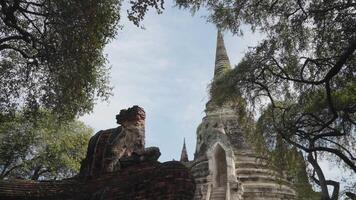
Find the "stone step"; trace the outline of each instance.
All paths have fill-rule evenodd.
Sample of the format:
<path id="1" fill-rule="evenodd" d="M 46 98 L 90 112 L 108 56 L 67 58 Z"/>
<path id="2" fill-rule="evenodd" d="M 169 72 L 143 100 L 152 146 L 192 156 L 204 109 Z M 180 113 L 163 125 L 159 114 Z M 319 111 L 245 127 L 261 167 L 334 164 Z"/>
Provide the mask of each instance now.
<path id="1" fill-rule="evenodd" d="M 214 186 L 213 191 L 224 191 L 227 189 L 224 187 L 215 187 Z"/>
<path id="2" fill-rule="evenodd" d="M 226 188 L 224 187 L 216 187 L 212 189 L 212 194 L 210 198 L 210 200 L 225 200 L 226 194 Z"/>
<path id="3" fill-rule="evenodd" d="M 214 195 L 218 196 L 225 195 L 226 191 L 221 191 L 223 192 L 213 192 L 213 196 Z"/>
<path id="4" fill-rule="evenodd" d="M 294 195 L 278 192 L 272 192 L 268 191 L 270 192 L 244 192 L 242 196 L 244 200 L 272 200 L 279 199 L 290 200 L 295 199 L 295 197 Z"/>
<path id="5" fill-rule="evenodd" d="M 264 193 L 278 193 L 289 194 L 293 195 L 294 194 L 294 190 L 291 188 L 283 185 L 266 183 L 261 183 L 257 184 L 256 183 L 252 184 L 243 184 L 243 188 L 244 192 L 248 192 L 257 193 L 261 192 Z"/>
<path id="6" fill-rule="evenodd" d="M 288 181 L 281 179 L 283 180 L 279 180 L 278 178 L 266 176 L 238 176 L 237 180 L 238 179 L 242 184 L 254 184 L 258 183 L 265 184 L 275 184 L 280 186 L 282 185 L 290 187 L 292 187 L 292 184 Z"/>
<path id="7" fill-rule="evenodd" d="M 226 192 L 224 191 L 222 192 L 213 192 L 212 196 L 225 196 Z"/>
<path id="8" fill-rule="evenodd" d="M 238 168 L 234 171 L 236 171 L 236 174 L 266 174 L 280 176 L 276 171 L 266 168 Z"/>
<path id="9" fill-rule="evenodd" d="M 220 199 L 224 199 L 225 197 L 225 195 L 213 195 L 211 199 L 214 200 Z"/>

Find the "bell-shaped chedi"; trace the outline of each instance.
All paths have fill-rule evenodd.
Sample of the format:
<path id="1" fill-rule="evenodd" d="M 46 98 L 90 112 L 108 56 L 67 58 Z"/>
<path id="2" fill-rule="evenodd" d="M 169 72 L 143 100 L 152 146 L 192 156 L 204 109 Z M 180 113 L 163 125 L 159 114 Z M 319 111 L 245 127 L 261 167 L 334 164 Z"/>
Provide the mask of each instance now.
<path id="1" fill-rule="evenodd" d="M 206 115 L 197 129 L 196 149 L 193 161 L 182 163 L 189 167 L 194 178 L 197 188 L 195 193 L 194 200 L 219 200 L 223 199 L 236 200 L 254 200 L 258 199 L 289 200 L 295 199 L 295 191 L 292 184 L 283 177 L 283 175 L 268 167 L 264 159 L 257 154 L 246 138 L 248 131 L 246 127 L 253 127 L 255 121 L 240 114 L 236 111 L 244 108 L 236 102 L 226 102 L 222 105 L 216 105 L 213 100 L 208 100 L 205 111 Z M 222 34 L 218 29 L 217 37 L 215 62 L 213 82 L 219 81 L 227 71 L 231 69 L 230 62 L 226 50 Z M 247 126 L 239 122 L 249 123 Z"/>

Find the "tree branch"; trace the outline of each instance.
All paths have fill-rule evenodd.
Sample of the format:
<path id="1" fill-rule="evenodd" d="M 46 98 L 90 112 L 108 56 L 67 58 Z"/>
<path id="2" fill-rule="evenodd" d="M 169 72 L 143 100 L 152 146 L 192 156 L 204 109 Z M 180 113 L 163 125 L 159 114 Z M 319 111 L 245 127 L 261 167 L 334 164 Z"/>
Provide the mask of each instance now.
<path id="1" fill-rule="evenodd" d="M 313 179 L 321 188 L 322 194 L 322 198 L 323 200 L 330 199 L 326 182 L 325 177 L 320 166 L 319 165 L 317 161 L 313 156 L 312 153 L 308 153 L 307 160 L 308 158 L 309 163 L 313 166 L 314 172 L 316 172 L 317 175 L 319 179 L 317 179 L 313 176 L 314 177 Z"/>

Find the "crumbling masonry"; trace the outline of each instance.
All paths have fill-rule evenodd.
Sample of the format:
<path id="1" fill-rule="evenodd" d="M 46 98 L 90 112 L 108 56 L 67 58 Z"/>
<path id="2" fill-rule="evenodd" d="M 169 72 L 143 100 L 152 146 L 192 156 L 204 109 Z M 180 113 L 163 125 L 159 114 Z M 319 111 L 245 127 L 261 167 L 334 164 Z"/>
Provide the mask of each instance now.
<path id="1" fill-rule="evenodd" d="M 73 178 L 60 181 L 34 181 L 22 180 L 0 181 L 0 199 L 13 200 L 125 200 L 191 200 L 194 194 L 195 184 L 187 168 L 180 163 L 175 161 L 163 163 L 159 163 L 157 160 L 160 155 L 158 147 L 145 148 L 144 144 L 145 128 L 144 130 L 145 114 L 143 109 L 137 106 L 125 110 L 121 110 L 120 114 L 116 116 L 117 122 L 122 125 L 113 129 L 100 131 L 91 138 L 90 140 L 86 157 L 82 164 L 80 174 Z"/>
<path id="2" fill-rule="evenodd" d="M 195 200 L 282 200 L 295 199 L 295 192 L 291 184 L 280 174 L 266 166 L 266 162 L 257 156 L 253 149 L 246 140 L 243 127 L 239 122 L 243 116 L 240 116 L 236 111 L 241 105 L 231 102 L 226 103 L 222 106 L 217 106 L 210 100 L 206 105 L 205 111 L 206 115 L 197 129 L 196 135 L 197 139 L 196 150 L 193 161 L 181 160 L 185 165 L 189 167 L 196 183 Z M 231 68 L 229 59 L 227 55 L 222 34 L 218 30 L 214 77 L 214 81 Z M 185 143 L 181 157 L 186 154 Z"/>

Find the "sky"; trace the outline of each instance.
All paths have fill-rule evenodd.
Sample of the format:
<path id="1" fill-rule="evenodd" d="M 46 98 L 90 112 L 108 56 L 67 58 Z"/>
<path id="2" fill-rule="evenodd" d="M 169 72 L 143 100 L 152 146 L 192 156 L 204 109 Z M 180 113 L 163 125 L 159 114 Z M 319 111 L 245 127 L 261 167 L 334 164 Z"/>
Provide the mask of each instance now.
<path id="1" fill-rule="evenodd" d="M 184 138 L 186 142 L 189 158 L 193 159 L 196 140 L 196 130 L 204 114 L 205 103 L 209 100 L 208 86 L 213 76 L 215 57 L 217 30 L 214 25 L 206 22 L 205 12 L 199 12 L 193 16 L 186 10 L 181 10 L 166 2 L 164 13 L 158 16 L 155 12 L 149 12 L 143 22 L 145 29 L 137 28 L 123 16 L 121 23 L 123 29 L 119 30 L 116 38 L 105 49 L 109 62 L 111 79 L 110 80 L 113 87 L 113 95 L 108 102 L 97 102 L 93 112 L 80 118 L 84 122 L 93 128 L 95 132 L 117 126 L 115 116 L 120 110 L 137 104 L 146 110 L 146 146 L 156 146 L 160 148 L 161 154 L 160 161 L 179 160 Z M 255 45 L 260 37 L 250 34 L 243 37 L 234 37 L 226 31 L 224 40 L 232 64 L 237 64 L 249 47 Z"/>
<path id="2" fill-rule="evenodd" d="M 205 11 L 198 12 L 193 16 L 186 10 L 181 10 L 166 1 L 164 13 L 159 15 L 152 11 L 148 13 L 143 22 L 145 29 L 137 28 L 123 16 L 120 24 L 124 27 L 119 30 L 116 39 L 106 46 L 105 52 L 108 58 L 111 76 L 110 80 L 113 87 L 113 95 L 108 102 L 97 102 L 92 113 L 83 116 L 79 119 L 96 131 L 117 127 L 115 116 L 121 110 L 137 104 L 146 110 L 146 147 L 155 146 L 160 148 L 161 154 L 160 161 L 179 160 L 183 144 L 183 139 L 185 138 L 189 159 L 192 160 L 195 151 L 196 137 L 196 129 L 204 116 L 205 103 L 209 100 L 208 86 L 213 77 L 216 45 L 217 30 L 214 25 L 206 22 Z M 225 44 L 230 61 L 233 66 L 237 64 L 250 47 L 256 46 L 263 37 L 260 33 L 252 33 L 247 27 L 243 27 L 244 35 L 239 37 L 228 32 L 223 32 Z M 322 167 L 330 178 L 340 179 L 341 171 L 324 161 Z M 121 13 L 126 13 L 125 5 Z M 352 179 L 356 180 L 356 174 Z"/>

